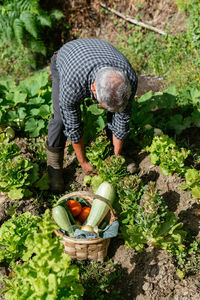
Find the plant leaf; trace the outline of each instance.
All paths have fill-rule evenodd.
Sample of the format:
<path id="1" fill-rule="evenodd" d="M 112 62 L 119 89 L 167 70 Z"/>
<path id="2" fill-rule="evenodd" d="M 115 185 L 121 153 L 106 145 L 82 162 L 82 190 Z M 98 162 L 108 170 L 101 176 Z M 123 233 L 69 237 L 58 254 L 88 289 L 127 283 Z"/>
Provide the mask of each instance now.
<path id="1" fill-rule="evenodd" d="M 24 23 L 21 21 L 23 20 L 21 20 L 17 18 L 17 19 L 14 20 L 13 27 L 14 32 L 16 39 L 19 44 L 22 44 L 22 42 L 24 35 Z"/>
<path id="2" fill-rule="evenodd" d="M 26 11 L 23 11 L 20 16 L 20 20 L 24 23 L 25 28 L 36 40 L 38 37 L 38 32 L 36 18 L 34 14 L 30 12 Z"/>

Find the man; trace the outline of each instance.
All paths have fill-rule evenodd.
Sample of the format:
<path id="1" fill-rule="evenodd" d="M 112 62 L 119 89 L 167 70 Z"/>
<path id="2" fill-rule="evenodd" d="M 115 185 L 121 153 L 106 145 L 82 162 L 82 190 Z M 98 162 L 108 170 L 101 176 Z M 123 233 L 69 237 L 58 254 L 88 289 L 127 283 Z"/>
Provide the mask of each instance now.
<path id="1" fill-rule="evenodd" d="M 110 113 L 108 127 L 112 132 L 114 151 L 115 156 L 120 154 L 123 142 L 129 131 L 129 123 L 131 112 L 131 102 L 136 92 L 137 86 L 137 77 L 133 69 L 128 61 L 120 52 L 107 42 L 97 39 L 78 39 L 69 42 L 62 46 L 60 50 L 54 54 L 51 60 L 52 84 L 53 114 L 48 127 L 47 150 L 47 159 L 48 171 L 52 192 L 64 192 L 64 183 L 62 169 L 65 143 L 67 138 L 71 141 L 78 160 L 83 170 L 86 174 L 90 173 L 93 169 L 92 165 L 88 162 L 85 156 L 84 147 L 83 127 L 81 121 L 81 116 L 80 105 L 84 98 L 89 97 L 95 98 L 98 102 L 101 108 L 105 109 Z"/>

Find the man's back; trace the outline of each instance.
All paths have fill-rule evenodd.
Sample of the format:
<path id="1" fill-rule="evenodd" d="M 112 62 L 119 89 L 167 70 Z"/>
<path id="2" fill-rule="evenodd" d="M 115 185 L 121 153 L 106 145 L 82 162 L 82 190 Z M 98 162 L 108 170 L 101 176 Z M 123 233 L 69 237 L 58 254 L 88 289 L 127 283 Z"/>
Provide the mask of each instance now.
<path id="1" fill-rule="evenodd" d="M 71 88 L 79 89 L 81 88 L 85 89 L 90 87 L 91 83 L 95 80 L 95 75 L 97 71 L 103 67 L 109 66 L 118 68 L 123 70 L 123 71 L 128 77 L 132 86 L 135 84 L 136 78 L 135 73 L 127 59 L 114 47 L 110 44 L 102 40 L 96 39 L 78 39 L 67 43 L 61 47 L 61 48 L 58 52 L 57 65 L 60 75 L 64 80 L 65 84 L 69 83 Z"/>

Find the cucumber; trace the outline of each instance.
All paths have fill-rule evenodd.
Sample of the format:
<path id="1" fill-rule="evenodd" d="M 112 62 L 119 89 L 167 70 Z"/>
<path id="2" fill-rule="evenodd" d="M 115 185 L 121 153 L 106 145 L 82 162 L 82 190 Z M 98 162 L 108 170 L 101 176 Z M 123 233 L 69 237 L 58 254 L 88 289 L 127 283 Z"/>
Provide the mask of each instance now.
<path id="1" fill-rule="evenodd" d="M 54 220 L 60 228 L 66 231 L 69 231 L 71 227 L 71 224 L 67 213 L 64 207 L 63 207 L 59 205 L 55 207 L 52 210 L 52 215 Z"/>

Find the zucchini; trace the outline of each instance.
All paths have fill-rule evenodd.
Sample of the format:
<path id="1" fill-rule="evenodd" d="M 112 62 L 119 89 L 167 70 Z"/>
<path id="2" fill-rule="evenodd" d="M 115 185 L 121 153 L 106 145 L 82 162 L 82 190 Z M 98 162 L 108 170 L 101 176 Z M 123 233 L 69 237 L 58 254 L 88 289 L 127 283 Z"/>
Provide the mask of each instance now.
<path id="1" fill-rule="evenodd" d="M 69 218 L 72 225 L 76 225 L 76 224 L 75 220 L 70 211 L 66 203 L 66 200 L 62 201 L 58 204 L 63 207 L 65 208 L 63 209 L 65 209 L 67 213 Z"/>
<path id="2" fill-rule="evenodd" d="M 52 215 L 54 220 L 60 228 L 66 231 L 69 231 L 71 227 L 71 223 L 70 222 L 69 217 L 64 207 L 63 207 L 59 205 L 57 206 L 55 206 L 52 210 Z"/>
<path id="3" fill-rule="evenodd" d="M 98 199 L 94 199 L 92 203 L 91 210 L 89 215 L 87 219 L 84 224 L 87 225 L 94 227 L 99 225 L 105 217 L 109 210 L 109 206 L 105 203 L 102 201 Z M 105 182 L 103 182 L 98 188 L 95 194 L 103 197 L 110 202 L 111 206 L 113 202 L 115 197 L 115 190 L 111 183 Z"/>

